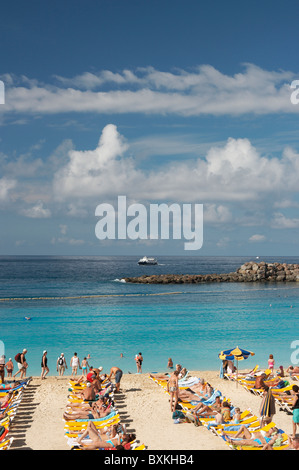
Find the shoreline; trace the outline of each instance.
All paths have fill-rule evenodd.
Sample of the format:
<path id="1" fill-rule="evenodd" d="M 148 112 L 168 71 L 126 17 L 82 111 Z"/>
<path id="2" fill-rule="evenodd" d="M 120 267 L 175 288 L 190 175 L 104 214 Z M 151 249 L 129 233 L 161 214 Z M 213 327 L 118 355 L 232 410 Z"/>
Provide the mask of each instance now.
<path id="1" fill-rule="evenodd" d="M 229 450 L 227 444 L 220 438 L 214 435 L 203 426 L 197 427 L 190 423 L 182 423 L 174 426 L 168 396 L 164 390 L 149 377 L 149 373 L 133 374 L 123 374 L 121 382 L 120 394 L 115 395 L 115 405 L 119 411 L 121 422 L 126 424 L 128 432 L 135 432 L 137 441 L 146 446 L 146 450 Z M 10 433 L 15 438 L 10 449 L 43 450 L 70 450 L 64 435 L 63 413 L 67 403 L 69 376 L 47 376 L 45 380 L 34 375 L 25 393 L 24 402 L 20 404 L 19 414 L 14 418 Z M 203 378 L 220 391 L 225 397 L 230 398 L 233 405 L 238 406 L 243 410 L 250 408 L 254 414 L 258 415 L 261 402 L 261 398 L 248 392 L 240 385 L 233 381 L 221 379 L 218 371 L 201 371 L 189 371 L 190 376 Z M 279 410 L 277 405 L 273 421 L 289 435 L 292 431 L 292 417 Z"/>

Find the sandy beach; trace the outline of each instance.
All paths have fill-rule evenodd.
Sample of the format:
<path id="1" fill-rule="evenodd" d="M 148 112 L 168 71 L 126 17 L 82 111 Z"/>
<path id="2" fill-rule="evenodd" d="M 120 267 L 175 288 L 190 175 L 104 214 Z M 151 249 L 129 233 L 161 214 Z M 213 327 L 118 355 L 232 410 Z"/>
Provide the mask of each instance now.
<path id="1" fill-rule="evenodd" d="M 138 441 L 146 446 L 147 450 L 230 450 L 221 438 L 215 436 L 204 427 L 196 427 L 189 423 L 174 424 L 170 410 L 168 396 L 163 389 L 151 380 L 148 373 L 143 374 L 124 374 L 121 383 L 121 393 L 115 396 L 115 403 L 119 411 L 122 423 L 125 423 L 129 432 L 134 432 Z M 44 381 L 35 376 L 26 390 L 18 411 L 11 427 L 10 436 L 14 437 L 11 449 L 38 450 L 69 450 L 64 433 L 63 413 L 67 402 L 69 377 L 48 376 Z M 243 410 L 249 408 L 258 416 L 261 399 L 246 391 L 240 384 L 219 378 L 219 371 L 191 371 L 190 375 L 203 378 L 221 391 L 235 406 L 239 406 Z M 280 411 L 276 404 L 276 412 L 273 421 L 288 434 L 292 434 L 292 416 Z"/>

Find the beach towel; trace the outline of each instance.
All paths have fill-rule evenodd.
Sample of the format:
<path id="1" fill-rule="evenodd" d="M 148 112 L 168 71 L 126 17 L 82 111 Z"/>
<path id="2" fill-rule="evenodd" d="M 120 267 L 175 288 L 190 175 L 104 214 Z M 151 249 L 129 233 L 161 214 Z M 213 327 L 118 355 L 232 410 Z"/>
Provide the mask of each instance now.
<path id="1" fill-rule="evenodd" d="M 221 396 L 221 392 L 219 390 L 215 390 L 217 391 L 214 391 L 211 397 L 207 399 L 202 401 L 203 400 L 201 400 L 204 405 L 209 405 L 214 404 L 214 403 L 216 399 L 216 397 Z"/>

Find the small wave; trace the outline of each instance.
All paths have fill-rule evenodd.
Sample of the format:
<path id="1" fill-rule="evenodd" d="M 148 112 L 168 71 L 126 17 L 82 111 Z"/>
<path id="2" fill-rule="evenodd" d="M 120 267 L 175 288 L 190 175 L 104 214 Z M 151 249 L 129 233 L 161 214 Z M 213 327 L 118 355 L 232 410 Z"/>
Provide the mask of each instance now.
<path id="1" fill-rule="evenodd" d="M 125 279 L 120 279 L 116 278 L 115 280 L 114 278 L 114 282 L 117 282 L 126 283 Z"/>

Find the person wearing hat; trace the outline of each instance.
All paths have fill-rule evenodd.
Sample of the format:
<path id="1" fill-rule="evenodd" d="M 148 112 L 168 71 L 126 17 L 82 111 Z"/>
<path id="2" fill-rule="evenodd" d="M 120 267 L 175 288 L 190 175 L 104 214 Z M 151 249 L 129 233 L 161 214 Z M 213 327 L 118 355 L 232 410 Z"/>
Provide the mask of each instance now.
<path id="1" fill-rule="evenodd" d="M 13 376 L 14 379 L 20 372 L 22 379 L 24 376 L 24 370 L 26 376 L 26 369 L 28 368 L 28 364 L 26 361 L 25 354 L 27 353 L 27 349 L 23 349 L 22 353 L 18 353 L 15 357 L 15 359 L 18 365 L 18 372 L 16 372 Z"/>
<path id="2" fill-rule="evenodd" d="M 69 368 L 67 366 L 66 360 L 64 354 L 65 353 L 60 353 L 62 354 L 58 357 L 56 366 L 57 368 L 57 372 L 59 372 L 59 376 L 63 376 L 65 369 Z"/>
<path id="3" fill-rule="evenodd" d="M 7 378 L 11 378 L 12 376 L 12 374 L 14 367 L 13 363 L 12 358 L 9 358 L 8 362 L 5 365 L 5 366 L 7 373 Z"/>
<path id="4" fill-rule="evenodd" d="M 47 365 L 47 351 L 45 350 L 44 349 L 43 354 L 41 361 L 41 366 L 42 370 L 41 375 L 41 379 L 45 379 L 46 375 L 49 373 L 49 369 Z"/>

